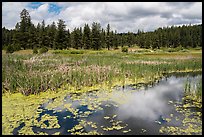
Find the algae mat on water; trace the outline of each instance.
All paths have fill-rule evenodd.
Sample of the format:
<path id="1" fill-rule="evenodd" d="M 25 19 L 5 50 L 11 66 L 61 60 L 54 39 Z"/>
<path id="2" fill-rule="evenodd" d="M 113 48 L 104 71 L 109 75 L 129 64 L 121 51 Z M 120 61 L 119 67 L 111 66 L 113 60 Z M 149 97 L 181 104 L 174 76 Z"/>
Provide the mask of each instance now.
<path id="1" fill-rule="evenodd" d="M 42 111 L 38 109 L 40 105 L 46 101 L 50 98 L 56 97 L 60 95 L 53 92 L 47 92 L 45 93 L 40 93 L 39 95 L 35 95 L 25 96 L 20 93 L 11 94 L 4 94 L 2 97 L 2 134 L 13 134 L 13 130 L 18 127 L 23 123 L 26 125 L 24 126 L 20 129 L 19 134 L 25 134 L 29 135 L 30 134 L 34 134 L 34 132 L 32 130 L 32 126 L 36 123 L 36 119 L 41 112 Z"/>
<path id="2" fill-rule="evenodd" d="M 3 134 L 22 134 L 26 135 L 35 134 L 72 134 L 76 135 L 87 134 L 134 134 L 135 132 L 130 123 L 125 120 L 121 120 L 121 112 L 115 113 L 117 109 L 132 101 L 136 102 L 140 104 L 139 98 L 148 99 L 151 104 L 151 99 L 144 95 L 151 92 L 145 93 L 143 90 L 139 91 L 133 87 L 124 86 L 126 87 L 115 87 L 114 89 L 106 90 L 101 89 L 99 90 L 93 90 L 89 92 L 76 92 L 61 89 L 56 93 L 50 91 L 41 93 L 37 95 L 24 96 L 18 93 L 9 95 L 5 93 L 2 98 L 3 102 L 2 125 L 2 130 Z M 182 115 L 179 117 L 172 113 L 169 114 L 169 117 L 164 117 L 164 121 L 170 123 L 173 121 L 179 121 L 183 125 L 178 127 L 174 126 L 164 125 L 159 120 L 158 123 L 153 121 L 153 125 L 161 128 L 158 132 L 158 134 L 202 134 L 202 121 L 198 118 L 203 116 L 201 112 L 190 112 L 187 108 L 194 106 L 197 108 L 202 108 L 201 100 L 197 100 L 196 98 L 190 98 L 194 100 L 192 104 L 185 101 L 193 96 L 187 96 L 182 100 L 186 103 L 171 101 L 170 99 L 167 105 L 172 106 Z M 149 129 L 145 128 L 140 128 L 138 134 L 150 134 Z M 134 108 L 138 108 L 140 105 L 132 103 L 130 105 L 134 104 Z M 161 94 L 158 91 L 154 93 Z M 96 121 L 100 119 L 100 123 Z M 137 97 L 131 99 L 130 97 Z M 127 111 L 129 112 L 132 108 Z"/>
<path id="3" fill-rule="evenodd" d="M 103 132 L 115 130 L 121 130 L 121 133 L 126 133 L 130 131 L 127 124 L 117 119 L 117 115 L 115 114 L 108 116 L 104 116 L 104 120 L 107 120 L 108 125 L 100 125 L 85 118 L 91 115 L 100 112 L 106 107 L 108 108 L 112 106 L 117 107 L 117 103 L 108 104 L 104 103 L 110 100 L 111 96 L 111 92 L 101 90 L 103 91 L 92 91 L 89 93 L 67 93 L 63 91 L 59 91 L 58 93 L 48 92 L 40 93 L 39 95 L 35 95 L 25 96 L 19 93 L 11 94 L 4 94 L 2 98 L 3 102 L 2 106 L 3 110 L 2 115 L 2 134 L 20 134 L 24 135 L 41 134 L 60 134 L 60 130 L 63 125 L 60 121 L 59 116 L 53 114 L 64 112 L 62 111 L 70 112 L 69 114 L 64 116 L 63 119 L 73 119 L 76 121 L 75 124 L 69 123 L 73 126 L 69 129 L 68 129 L 66 134 L 102 134 Z M 46 131 L 50 129 L 55 129 L 56 132 L 51 132 L 47 133 Z M 119 99 L 113 100 L 119 104 L 123 103 Z M 83 106 L 80 108 L 76 106 Z M 39 131 L 35 131 L 39 129 Z"/>

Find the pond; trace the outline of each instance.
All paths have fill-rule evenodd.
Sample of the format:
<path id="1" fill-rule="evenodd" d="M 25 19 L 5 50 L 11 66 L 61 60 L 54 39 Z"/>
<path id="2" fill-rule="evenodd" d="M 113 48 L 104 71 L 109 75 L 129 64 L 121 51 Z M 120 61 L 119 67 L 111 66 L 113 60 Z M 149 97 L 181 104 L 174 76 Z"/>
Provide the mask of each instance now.
<path id="1" fill-rule="evenodd" d="M 184 121 L 188 117 L 195 121 L 190 123 L 192 127 L 202 128 L 202 108 L 196 107 L 182 107 L 186 103 L 183 99 L 185 95 L 184 92 L 185 81 L 190 80 L 194 88 L 196 81 L 202 78 L 201 74 L 192 75 L 188 74 L 178 76 L 174 74 L 161 79 L 160 81 L 151 85 L 130 85 L 121 87 L 116 85 L 110 92 L 103 89 L 77 94 L 70 93 L 65 96 L 58 98 L 53 98 L 39 107 L 39 115 L 34 121 L 32 128 L 33 132 L 37 134 L 41 132 L 48 134 L 60 134 L 64 135 L 73 134 L 96 134 L 119 135 L 126 134 L 143 135 L 151 135 L 168 134 L 170 133 L 162 131 L 162 127 L 172 127 L 177 128 L 181 127 L 183 131 L 179 134 L 185 134 L 184 130 L 189 130 L 187 125 Z M 13 134 L 19 134 L 19 130 L 26 124 L 21 123 L 21 125 L 13 130 Z M 196 134 L 202 134 L 202 129 L 194 133 Z M 183 114 L 184 110 L 188 115 Z M 179 107 L 182 108 L 179 112 Z M 201 115 L 196 115 L 197 113 Z"/>

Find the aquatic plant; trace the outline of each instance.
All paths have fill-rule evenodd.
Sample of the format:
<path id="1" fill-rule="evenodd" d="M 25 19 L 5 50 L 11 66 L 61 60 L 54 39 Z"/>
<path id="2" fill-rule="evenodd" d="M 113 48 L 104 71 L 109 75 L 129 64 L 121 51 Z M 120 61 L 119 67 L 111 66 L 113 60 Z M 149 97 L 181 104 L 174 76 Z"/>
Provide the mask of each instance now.
<path id="1" fill-rule="evenodd" d="M 188 79 L 187 79 L 184 85 L 184 89 L 186 96 L 191 95 L 193 99 L 193 96 L 197 97 L 198 99 L 202 99 L 202 76 L 199 81 L 195 82 L 196 81 L 192 81 Z"/>

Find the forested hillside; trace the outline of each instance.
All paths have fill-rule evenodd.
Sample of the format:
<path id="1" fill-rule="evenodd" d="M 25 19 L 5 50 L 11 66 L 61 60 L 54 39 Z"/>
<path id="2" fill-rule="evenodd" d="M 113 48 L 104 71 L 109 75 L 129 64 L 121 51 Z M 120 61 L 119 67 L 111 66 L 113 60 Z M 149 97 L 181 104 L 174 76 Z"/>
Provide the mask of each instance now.
<path id="1" fill-rule="evenodd" d="M 10 30 L 3 27 L 2 30 L 2 49 L 6 49 L 8 48 L 13 51 L 24 49 L 29 49 L 46 47 L 52 49 L 67 49 L 71 48 L 80 49 L 91 49 L 98 50 L 102 48 L 112 49 L 111 48 L 117 49 L 118 46 L 132 46 L 137 45 L 142 48 L 152 48 L 152 49 L 164 47 L 169 47 L 174 48 L 180 46 L 185 48 L 192 47 L 202 47 L 202 24 L 198 25 L 185 25 L 177 27 L 173 26 L 160 28 L 152 32 L 144 32 L 140 30 L 136 33 L 131 32 L 125 33 L 119 33 L 118 34 L 116 30 L 112 30 L 109 23 L 105 29 L 101 27 L 100 23 L 93 22 L 91 26 L 86 24 L 82 27 L 74 28 L 74 30 L 66 29 L 65 20 L 59 19 L 56 25 L 54 21 L 52 24 L 46 25 L 44 20 L 36 26 L 32 23 L 31 17 L 25 8 L 20 14 L 21 21 L 16 24 L 15 29 Z"/>

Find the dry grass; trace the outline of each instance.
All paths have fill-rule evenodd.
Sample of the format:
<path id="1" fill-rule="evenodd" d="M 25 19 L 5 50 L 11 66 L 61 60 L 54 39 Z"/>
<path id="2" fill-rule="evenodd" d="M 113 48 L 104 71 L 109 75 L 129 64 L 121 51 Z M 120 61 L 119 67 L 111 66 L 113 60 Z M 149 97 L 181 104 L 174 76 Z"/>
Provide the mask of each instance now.
<path id="1" fill-rule="evenodd" d="M 150 58 L 154 58 L 169 59 L 176 59 L 183 60 L 197 58 L 202 58 L 202 54 L 200 53 L 187 53 L 189 54 L 185 53 L 167 53 L 169 54 L 165 53 L 148 53 L 150 54 L 146 54 L 142 55 L 142 56 Z"/>
<path id="2" fill-rule="evenodd" d="M 20 54 L 18 55 L 27 54 L 33 54 L 33 50 L 29 49 L 30 50 L 23 50 L 15 51 L 14 54 Z"/>
<path id="3" fill-rule="evenodd" d="M 138 61 L 126 62 L 128 64 L 146 64 L 153 65 L 166 64 L 171 64 L 171 62 L 161 61 L 146 61 L 136 60 Z"/>

